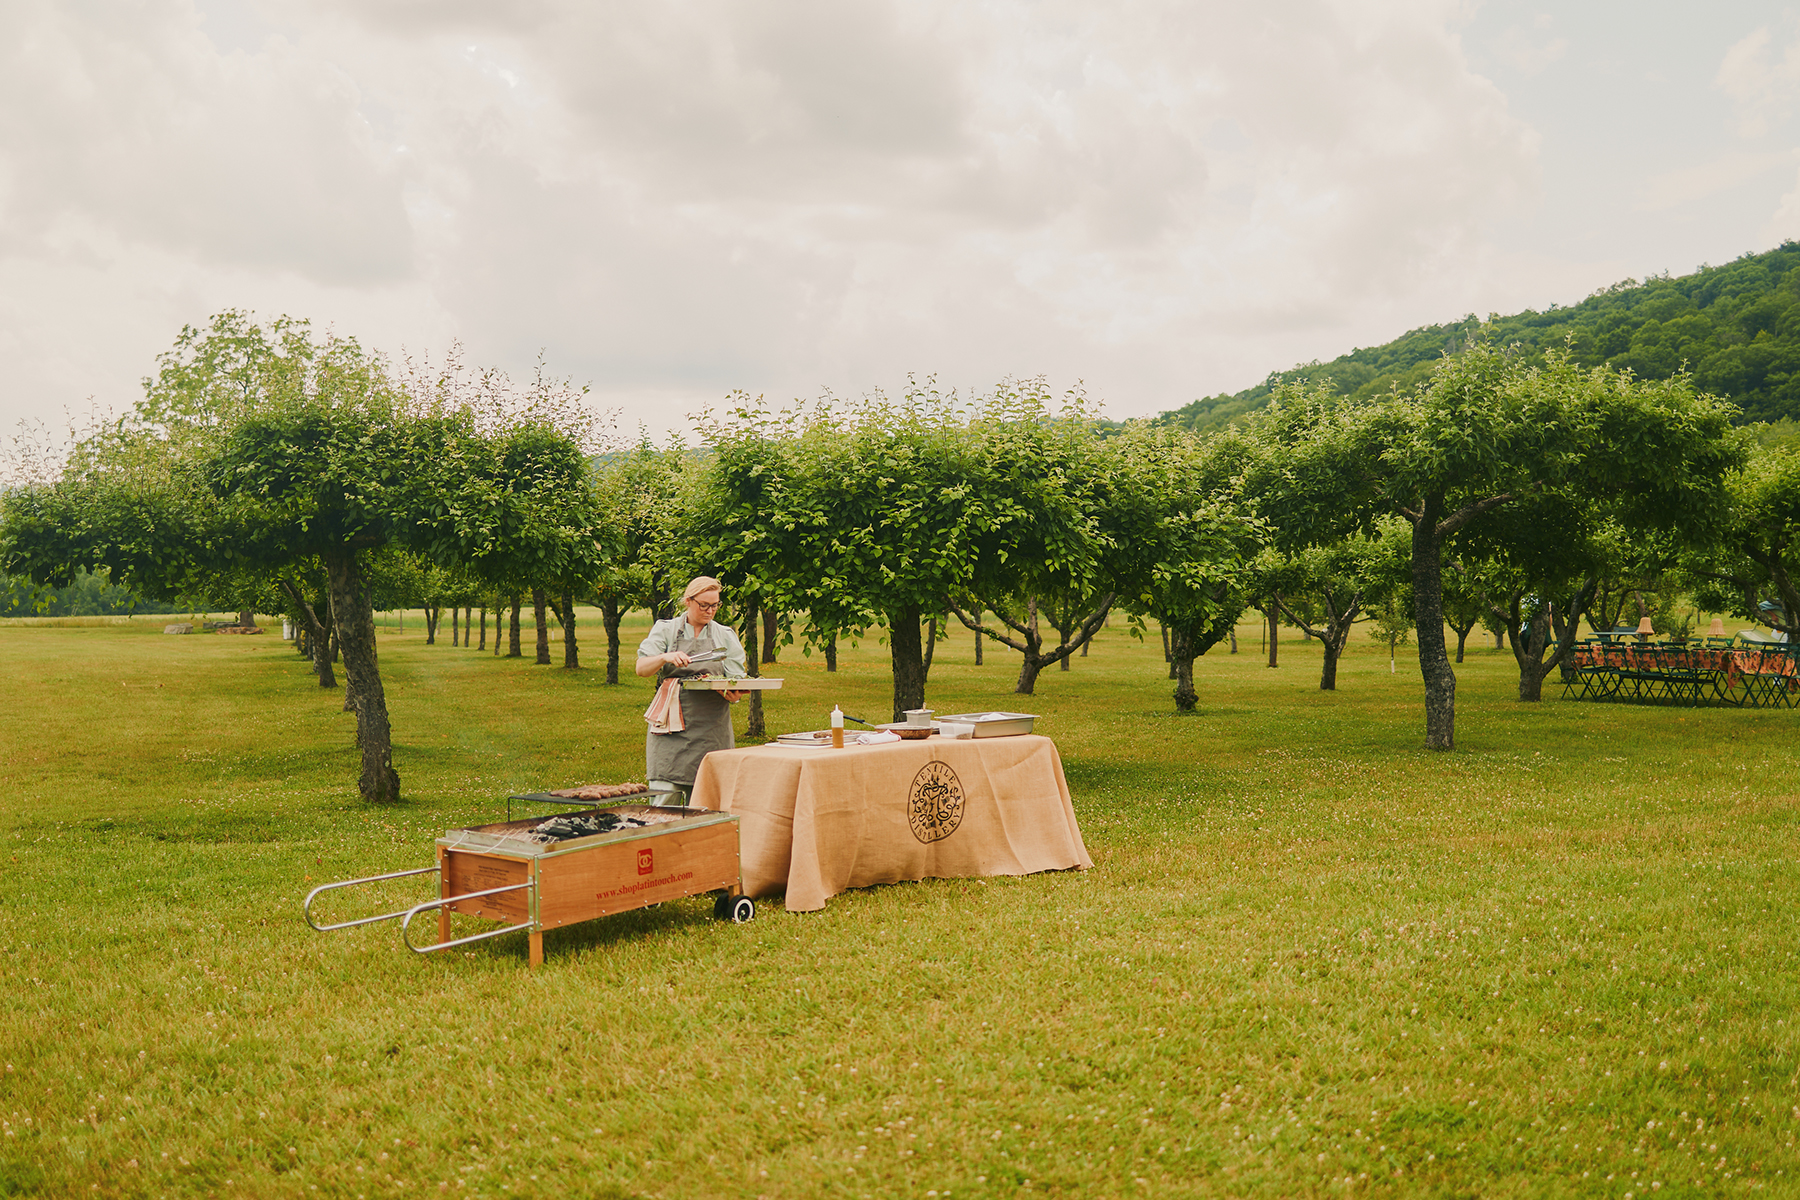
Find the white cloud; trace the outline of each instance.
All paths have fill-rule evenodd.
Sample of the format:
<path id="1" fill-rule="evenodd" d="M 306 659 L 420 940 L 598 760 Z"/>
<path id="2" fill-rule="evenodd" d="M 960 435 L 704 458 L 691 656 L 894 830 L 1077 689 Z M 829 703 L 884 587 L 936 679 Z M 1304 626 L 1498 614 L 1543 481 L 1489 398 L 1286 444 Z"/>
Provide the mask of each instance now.
<path id="1" fill-rule="evenodd" d="M 0 310 L 36 331 L 0 343 L 18 385 L 12 407 L 61 401 L 71 388 L 123 399 L 179 325 L 231 303 L 329 318 L 380 345 L 465 338 L 472 357 L 521 366 L 546 347 L 550 363 L 660 426 L 735 387 L 787 395 L 895 384 L 910 370 L 983 385 L 1009 372 L 1085 378 L 1121 412 L 1149 412 L 1244 384 L 1326 346 L 1383 340 L 1411 324 L 1454 316 L 1512 268 L 1488 247 L 1488 229 L 1534 196 L 1537 138 L 1463 59 L 1450 0 L 1259 5 L 995 0 L 985 4 L 707 0 L 430 4 L 417 0 L 202 0 L 110 5 L 88 19 L 51 0 L 20 0 L 0 18 L 0 175 Z"/>
<path id="2" fill-rule="evenodd" d="M 1732 45 L 1723 57 L 1713 83 L 1735 103 L 1739 135 L 1749 138 L 1762 137 L 1791 114 L 1796 95 L 1800 95 L 1800 39 L 1789 45 L 1777 57 L 1771 53 L 1775 38 L 1767 27 L 1762 27 Z"/>
<path id="3" fill-rule="evenodd" d="M 1539 14 L 1528 25 L 1514 25 L 1507 28 L 1494 45 L 1495 54 L 1505 63 L 1526 74 L 1538 74 L 1565 56 L 1570 44 L 1567 38 L 1554 35 L 1555 19 L 1547 14 Z"/>

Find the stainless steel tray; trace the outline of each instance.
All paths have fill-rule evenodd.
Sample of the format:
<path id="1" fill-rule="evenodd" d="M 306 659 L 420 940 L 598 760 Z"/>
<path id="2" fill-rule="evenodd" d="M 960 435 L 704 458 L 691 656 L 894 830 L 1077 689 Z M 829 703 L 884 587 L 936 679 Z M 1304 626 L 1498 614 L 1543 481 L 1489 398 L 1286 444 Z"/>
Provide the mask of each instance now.
<path id="1" fill-rule="evenodd" d="M 940 726 L 947 723 L 968 724 L 974 727 L 973 736 L 977 738 L 1019 735 L 1031 733 L 1036 719 L 1035 714 L 990 711 L 972 713 L 943 715 L 936 717 L 935 723 Z"/>
<path id="2" fill-rule="evenodd" d="M 779 690 L 783 684 L 783 679 L 768 677 L 740 677 L 730 678 L 710 676 L 706 677 L 681 679 L 682 690 L 746 691 L 755 690 Z"/>

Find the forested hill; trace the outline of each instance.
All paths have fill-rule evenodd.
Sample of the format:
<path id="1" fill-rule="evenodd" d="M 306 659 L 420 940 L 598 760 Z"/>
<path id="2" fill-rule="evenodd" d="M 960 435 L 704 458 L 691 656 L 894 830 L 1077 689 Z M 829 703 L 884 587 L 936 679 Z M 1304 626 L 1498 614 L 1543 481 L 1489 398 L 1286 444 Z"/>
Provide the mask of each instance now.
<path id="1" fill-rule="evenodd" d="M 1570 339 L 1575 358 L 1584 365 L 1609 364 L 1651 379 L 1666 378 L 1686 365 L 1701 388 L 1738 403 L 1745 423 L 1800 418 L 1800 243 L 1786 242 L 1780 248 L 1684 276 L 1622 281 L 1575 305 L 1490 318 L 1496 342 L 1521 344 L 1535 356 Z M 1371 395 L 1423 380 L 1445 350 L 1463 343 L 1480 322 L 1473 315 L 1459 322 L 1416 329 L 1382 346 L 1355 350 L 1328 363 L 1311 363 L 1273 374 L 1261 384 L 1238 393 L 1205 398 L 1158 416 L 1157 421 L 1204 430 L 1219 428 L 1264 405 L 1273 388 L 1284 381 L 1329 378 L 1343 394 Z"/>

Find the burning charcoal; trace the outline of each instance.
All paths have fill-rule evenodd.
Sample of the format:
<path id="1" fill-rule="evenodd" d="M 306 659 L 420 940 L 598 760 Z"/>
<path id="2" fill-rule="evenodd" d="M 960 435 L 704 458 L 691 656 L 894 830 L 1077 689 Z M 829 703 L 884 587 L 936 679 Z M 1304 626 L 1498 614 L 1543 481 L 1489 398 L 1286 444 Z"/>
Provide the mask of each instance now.
<path id="1" fill-rule="evenodd" d="M 628 814 L 607 811 L 603 812 L 568 815 L 547 818 L 519 835 L 525 839 L 540 844 L 657 825 L 680 819 L 680 813 Z"/>
<path id="2" fill-rule="evenodd" d="M 586 815 L 553 817 L 539 823 L 532 831 L 539 841 L 553 841 L 612 832 L 632 820 L 612 813 L 599 813 Z"/>

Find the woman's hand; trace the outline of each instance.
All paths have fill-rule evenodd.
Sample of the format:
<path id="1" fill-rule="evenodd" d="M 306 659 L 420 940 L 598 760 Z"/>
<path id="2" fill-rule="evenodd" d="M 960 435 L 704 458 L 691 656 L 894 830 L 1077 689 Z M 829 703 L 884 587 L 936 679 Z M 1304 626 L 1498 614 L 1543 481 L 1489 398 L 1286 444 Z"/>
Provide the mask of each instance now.
<path id="1" fill-rule="evenodd" d="M 677 651 L 667 652 L 662 656 L 665 664 L 673 667 L 682 668 L 689 666 L 691 662 L 691 658 L 688 654 Z"/>
<path id="2" fill-rule="evenodd" d="M 748 691 L 728 691 L 722 693 L 728 702 L 735 704 L 749 694 Z"/>

